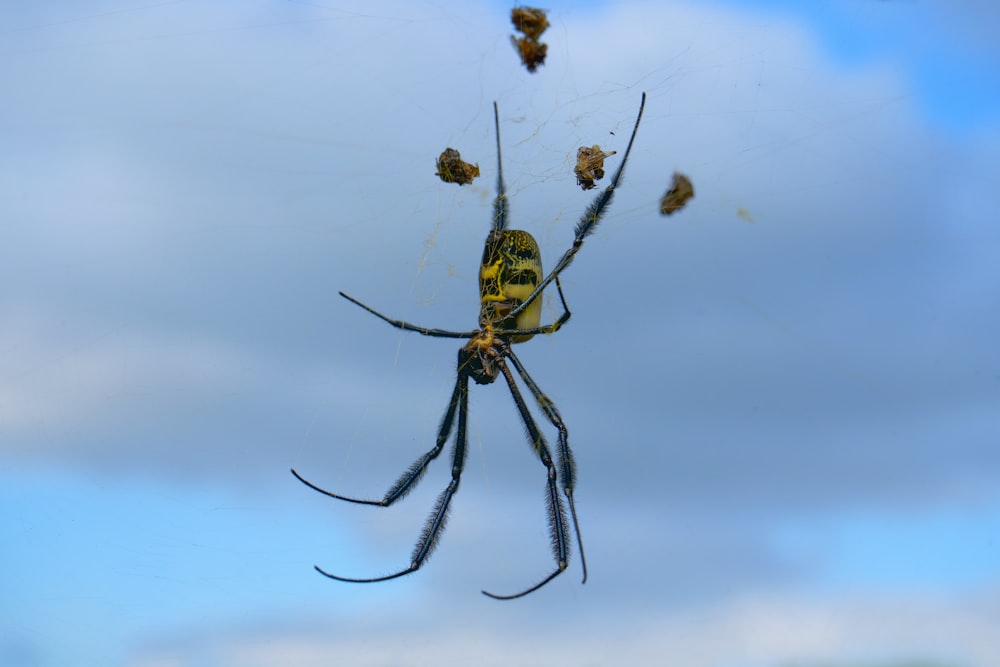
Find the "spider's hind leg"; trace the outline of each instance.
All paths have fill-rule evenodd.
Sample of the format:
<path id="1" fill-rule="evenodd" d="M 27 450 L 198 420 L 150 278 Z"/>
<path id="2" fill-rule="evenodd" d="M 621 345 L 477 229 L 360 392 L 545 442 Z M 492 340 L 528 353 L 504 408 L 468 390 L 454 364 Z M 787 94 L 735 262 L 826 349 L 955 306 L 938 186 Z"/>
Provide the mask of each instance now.
<path id="1" fill-rule="evenodd" d="M 558 429 L 558 466 L 560 471 L 559 478 L 569 507 L 577 542 L 579 547 L 581 564 L 583 572 L 582 583 L 587 581 L 587 568 L 582 539 L 575 507 L 574 494 L 576 479 L 576 466 L 574 457 L 568 441 L 568 431 L 554 402 L 544 394 L 515 354 L 511 351 L 508 356 L 520 376 L 531 392 L 539 406 L 548 419 Z"/>
<path id="2" fill-rule="evenodd" d="M 321 574 L 335 580 L 356 583 L 371 583 L 389 580 L 409 574 L 419 569 L 436 546 L 437 540 L 444 528 L 451 499 L 458 488 L 465 461 L 468 405 L 468 375 L 460 371 L 449 406 L 443 418 L 435 446 L 414 463 L 390 489 L 383 500 L 377 501 L 354 499 L 329 492 L 307 481 L 292 469 L 293 474 L 308 486 L 330 497 L 356 503 L 383 506 L 388 506 L 408 493 L 422 476 L 428 463 L 439 455 L 451 432 L 456 412 L 458 416 L 458 430 L 453 457 L 452 480 L 438 499 L 414 549 L 409 567 L 388 575 L 372 578 L 350 578 L 332 574 L 316 565 L 315 569 Z"/>
<path id="3" fill-rule="evenodd" d="M 450 503 L 459 486 L 461 474 L 465 465 L 468 402 L 468 375 L 460 374 L 456 386 L 456 390 L 442 426 L 442 432 L 449 431 L 456 408 L 458 413 L 458 431 L 453 455 L 452 480 L 439 497 L 431 514 L 412 553 L 410 566 L 404 569 L 385 576 L 372 578 L 349 578 L 331 574 L 318 566 L 314 568 L 321 574 L 335 580 L 354 583 L 372 583 L 394 579 L 417 571 L 431 554 L 445 526 Z M 401 487 L 405 489 L 413 486 L 411 482 Z M 406 474 L 400 481 L 407 478 Z M 393 488 L 400 487 L 399 483 Z"/>
<path id="4" fill-rule="evenodd" d="M 509 368 L 501 358 L 497 364 L 505 378 L 527 432 L 532 448 L 547 470 L 547 484 L 546 507 L 550 523 L 552 552 L 556 563 L 556 569 L 539 582 L 520 592 L 510 595 L 497 595 L 484 590 L 484 594 L 495 599 L 517 599 L 537 590 L 552 580 L 567 568 L 570 550 L 565 507 L 559 494 L 557 484 L 559 476 L 548 447 L 540 430 L 532 417 Z M 507 356 L 514 359 L 512 351 L 507 350 Z M 518 361 L 514 366 L 521 367 Z M 575 509 L 573 515 L 575 520 Z"/>
<path id="5" fill-rule="evenodd" d="M 371 505 L 387 507 L 408 494 L 422 477 L 429 463 L 439 456 L 451 432 L 455 414 L 460 402 L 462 381 L 460 377 L 454 389 L 445 414 L 442 419 L 434 447 L 419 458 L 410 466 L 390 488 L 381 500 L 359 499 L 345 496 L 328 491 L 305 479 L 294 468 L 290 471 L 299 481 L 316 491 L 332 498 L 358 504 Z"/>

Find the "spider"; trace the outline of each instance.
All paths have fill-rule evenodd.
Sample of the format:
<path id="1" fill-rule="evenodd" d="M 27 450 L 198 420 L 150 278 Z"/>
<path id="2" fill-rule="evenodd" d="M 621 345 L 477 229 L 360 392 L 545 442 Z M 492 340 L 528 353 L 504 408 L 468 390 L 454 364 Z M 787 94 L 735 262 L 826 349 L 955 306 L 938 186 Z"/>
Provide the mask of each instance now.
<path id="1" fill-rule="evenodd" d="M 540 389 L 513 350 L 513 346 L 537 335 L 557 332 L 571 317 L 558 277 L 581 248 L 586 237 L 595 231 L 621 180 L 643 112 L 646 96 L 643 92 L 635 124 L 622 161 L 608 186 L 596 196 L 576 225 L 574 241 L 549 274 L 543 276 L 538 244 L 528 232 L 508 229 L 508 211 L 500 151 L 498 108 L 494 102 L 498 165 L 497 193 L 493 206 L 493 224 L 485 244 L 479 277 L 481 305 L 478 330 L 459 332 L 418 326 L 401 320 L 392 319 L 341 291 L 339 295 L 394 327 L 432 337 L 466 339 L 467 343 L 458 350 L 457 380 L 437 434 L 435 445 L 418 459 L 396 481 L 381 500 L 358 499 L 336 494 L 311 483 L 292 468 L 291 473 L 305 485 L 332 498 L 358 504 L 388 507 L 408 494 L 416 485 L 431 462 L 440 455 L 457 422 L 451 481 L 440 495 L 415 546 L 409 567 L 390 574 L 371 578 L 352 578 L 335 575 L 315 565 L 317 572 L 336 581 L 363 583 L 383 582 L 418 571 L 434 549 L 445 525 L 449 505 L 458 489 L 466 458 L 469 380 L 482 385 L 493 383 L 502 375 L 507 384 L 531 446 L 547 471 L 546 507 L 556 568 L 540 581 L 519 592 L 503 596 L 483 590 L 483 595 L 502 600 L 516 599 L 540 589 L 568 567 L 570 547 L 566 509 L 557 487 L 561 483 L 579 549 L 584 584 L 588 575 L 574 499 L 576 477 L 574 460 L 568 441 L 568 431 L 554 403 Z M 515 380 L 511 364 L 543 413 L 559 433 L 556 462 Z M 553 323 L 541 326 L 541 295 L 550 282 L 555 281 L 564 313 Z"/>

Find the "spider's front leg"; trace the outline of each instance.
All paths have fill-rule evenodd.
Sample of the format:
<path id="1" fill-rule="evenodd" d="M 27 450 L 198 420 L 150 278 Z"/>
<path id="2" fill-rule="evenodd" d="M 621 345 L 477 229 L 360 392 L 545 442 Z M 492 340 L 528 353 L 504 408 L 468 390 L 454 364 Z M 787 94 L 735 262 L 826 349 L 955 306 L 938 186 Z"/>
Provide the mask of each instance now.
<path id="1" fill-rule="evenodd" d="M 555 281 L 563 309 L 563 313 L 556 321 L 551 324 L 529 329 L 499 329 L 494 332 L 497 335 L 505 336 L 515 339 L 519 337 L 529 337 L 536 334 L 550 334 L 559 330 L 571 318 L 572 314 L 567 305 L 558 276 L 556 276 Z M 537 298 L 541 298 L 540 294 Z"/>
<path id="2" fill-rule="evenodd" d="M 561 273 L 571 262 L 584 243 L 585 238 L 595 231 L 614 195 L 615 191 L 622 179 L 625 167 L 628 161 L 643 113 L 647 93 L 642 92 L 640 106 L 630 138 L 621 163 L 615 172 L 608 186 L 597 195 L 581 217 L 575 229 L 575 237 L 571 246 L 563 255 L 549 274 L 539 281 L 530 295 L 525 298 L 524 302 L 510 313 L 510 317 L 517 317 L 541 294 L 545 287 Z"/>
<path id="3" fill-rule="evenodd" d="M 396 328 L 408 331 L 416 332 L 426 336 L 434 337 L 455 338 L 465 339 L 472 338 L 478 335 L 479 331 L 457 332 L 442 329 L 421 327 L 404 321 L 391 318 L 377 311 L 365 304 L 343 292 L 339 292 L 340 296 L 369 312 Z"/>

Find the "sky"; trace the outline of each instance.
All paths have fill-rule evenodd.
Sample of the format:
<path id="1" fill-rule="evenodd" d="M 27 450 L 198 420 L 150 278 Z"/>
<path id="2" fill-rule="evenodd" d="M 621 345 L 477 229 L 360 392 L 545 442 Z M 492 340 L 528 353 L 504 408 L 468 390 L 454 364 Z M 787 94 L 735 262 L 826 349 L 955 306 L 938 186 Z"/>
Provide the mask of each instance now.
<path id="1" fill-rule="evenodd" d="M 263 667 L 442 665 L 683 665 L 687 667 L 989 667 L 1000 663 L 1000 267 L 1000 182 L 1000 9 L 986 1 L 883 0 L 549 3 L 548 59 L 535 75 L 524 71 L 510 43 L 509 4 L 434 2 L 48 0 L 0 5 L 0 663 L 6 666 Z M 561 277 L 573 318 L 559 332 L 518 345 L 516 353 L 565 418 L 578 467 L 577 506 L 590 576 L 584 585 L 575 543 L 568 571 L 528 598 L 499 603 L 479 593 L 519 591 L 552 571 L 544 506 L 545 471 L 530 450 L 505 383 L 471 387 L 468 462 L 440 545 L 418 573 L 382 584 L 348 584 L 321 578 L 314 565 L 347 577 L 377 577 L 405 567 L 434 500 L 451 478 L 446 452 L 407 498 L 388 509 L 338 503 L 296 482 L 289 468 L 339 494 L 377 499 L 433 441 L 453 386 L 457 343 L 396 330 L 337 296 L 340 290 L 391 316 L 433 327 L 469 331 L 478 317 L 477 270 L 496 192 L 495 100 L 512 226 L 533 233 L 549 266 L 572 242 L 573 227 L 594 195 L 575 184 L 576 147 L 599 144 L 619 166 L 644 91 L 648 99 L 628 166 L 605 219 Z M 438 181 L 433 160 L 448 146 L 479 165 L 483 175 L 468 187 Z M 697 195 L 682 212 L 663 218 L 657 208 L 675 170 L 690 176 Z M 560 314 L 555 295 L 546 292 L 545 321 Z M 551 444 L 556 434 L 534 410 Z"/>

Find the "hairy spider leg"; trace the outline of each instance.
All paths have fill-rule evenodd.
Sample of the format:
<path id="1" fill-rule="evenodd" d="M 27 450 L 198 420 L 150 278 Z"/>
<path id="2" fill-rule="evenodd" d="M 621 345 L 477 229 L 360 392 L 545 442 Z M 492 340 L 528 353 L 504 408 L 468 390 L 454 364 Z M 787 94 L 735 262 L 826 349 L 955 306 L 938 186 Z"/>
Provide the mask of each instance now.
<path id="1" fill-rule="evenodd" d="M 563 314 L 554 322 L 550 324 L 527 329 L 494 329 L 494 335 L 501 337 L 512 337 L 529 336 L 539 334 L 550 334 L 556 332 L 570 319 L 572 315 L 566 303 L 558 277 L 555 280 L 558 292 L 563 308 Z"/>
<path id="2" fill-rule="evenodd" d="M 416 332 L 426 336 L 463 339 L 476 337 L 480 333 L 478 330 L 466 332 L 457 332 L 434 328 L 427 328 L 414 325 L 405 321 L 393 319 L 377 311 L 356 299 L 341 291 L 339 294 L 344 298 L 374 315 L 396 328 L 404 330 Z"/>
<path id="3" fill-rule="evenodd" d="M 589 206 L 575 228 L 575 237 L 572 245 L 563 255 L 550 273 L 540 281 L 532 293 L 520 304 L 509 313 L 508 317 L 515 318 L 528 307 L 535 299 L 539 298 L 545 287 L 568 266 L 583 244 L 585 238 L 595 231 L 620 182 L 632 148 L 642 116 L 647 95 L 643 91 L 639 111 L 623 158 L 610 183 L 602 192 L 598 194 Z"/>
<path id="4" fill-rule="evenodd" d="M 546 506 L 550 525 L 552 550 L 557 566 L 555 570 L 539 582 L 520 592 L 510 595 L 499 595 L 483 590 L 483 594 L 495 599 L 506 600 L 519 598 L 537 590 L 551 581 L 568 567 L 569 545 L 567 537 L 565 509 L 557 489 L 558 473 L 550 452 L 542 434 L 533 418 L 508 366 L 501 358 L 496 362 L 506 381 L 526 429 L 530 445 L 547 470 L 547 483 Z M 508 350 L 507 355 L 513 354 Z"/>
<path id="5" fill-rule="evenodd" d="M 407 470 L 390 488 L 381 500 L 359 499 L 345 496 L 331 492 L 316 485 L 305 479 L 294 468 L 290 471 L 301 482 L 320 493 L 332 498 L 358 504 L 388 507 L 408 494 L 422 477 L 429 463 L 439 456 L 451 432 L 455 414 L 460 401 L 461 381 L 457 381 L 446 412 L 441 422 L 434 447 L 415 461 Z"/>
<path id="6" fill-rule="evenodd" d="M 494 109 L 495 131 L 498 169 L 497 174 L 497 195 L 494 201 L 493 230 L 498 232 L 505 230 L 508 222 L 508 211 L 503 178 L 499 128 L 498 111 L 498 104 L 494 101 Z"/>
<path id="7" fill-rule="evenodd" d="M 396 328 L 421 334 L 426 336 L 462 339 L 470 339 L 480 335 L 481 331 L 460 332 L 431 328 L 420 327 L 404 321 L 390 318 L 343 292 L 338 292 L 342 297 L 381 319 Z M 572 314 L 568 308 L 557 276 L 555 280 L 564 311 L 558 320 L 550 324 L 528 329 L 495 329 L 494 334 L 498 336 L 520 336 L 540 334 L 548 334 L 556 332 L 571 318 Z M 299 479 L 308 485 L 312 486 L 297 474 L 296 475 Z"/>
<path id="8" fill-rule="evenodd" d="M 436 502 L 412 554 L 410 566 L 402 570 L 385 576 L 370 578 L 349 578 L 331 574 L 318 566 L 314 566 L 319 573 L 331 579 L 354 583 L 372 583 L 390 580 L 418 571 L 436 546 L 438 538 L 445 526 L 450 503 L 459 485 L 466 458 L 468 402 L 468 373 L 460 372 L 453 397 L 439 430 L 437 443 L 434 448 L 415 463 L 397 482 L 386 496 L 386 500 L 396 491 L 394 500 L 405 495 L 422 475 L 424 466 L 439 454 L 450 433 L 457 405 L 458 419 L 456 439 L 453 452 L 452 479 Z M 464 364 L 464 348 L 459 354 L 459 368 Z M 313 486 L 327 495 L 346 500 L 351 500 L 321 490 Z M 368 502 L 367 504 L 384 504 L 379 502 Z"/>
<path id="9" fill-rule="evenodd" d="M 558 457 L 560 476 L 564 494 L 567 499 L 579 549 L 583 575 L 581 584 L 587 581 L 587 567 L 582 539 L 575 507 L 574 494 L 576 479 L 576 466 L 574 457 L 568 441 L 568 431 L 554 402 L 545 395 L 512 350 L 507 355 L 523 381 L 535 398 L 538 405 L 549 420 L 558 429 Z"/>
<path id="10" fill-rule="evenodd" d="M 568 440 L 568 430 L 555 404 L 539 387 L 512 349 L 508 347 L 507 355 L 544 414 L 558 431 L 560 479 L 568 502 L 580 551 L 581 563 L 583 571 L 583 584 L 588 577 L 583 545 L 578 522 L 573 493 L 575 489 L 576 471 L 575 461 Z M 569 320 L 572 314 L 567 305 L 561 286 L 560 278 L 556 275 L 555 282 L 564 312 L 560 318 L 552 324 L 541 327 L 531 333 L 553 333 Z M 517 334 L 530 333 L 525 331 L 516 331 Z M 502 335 L 507 332 L 497 332 Z"/>

